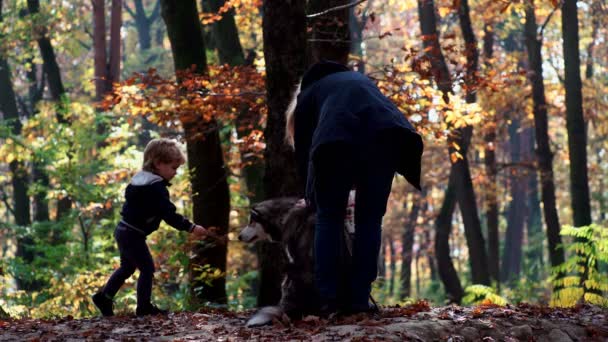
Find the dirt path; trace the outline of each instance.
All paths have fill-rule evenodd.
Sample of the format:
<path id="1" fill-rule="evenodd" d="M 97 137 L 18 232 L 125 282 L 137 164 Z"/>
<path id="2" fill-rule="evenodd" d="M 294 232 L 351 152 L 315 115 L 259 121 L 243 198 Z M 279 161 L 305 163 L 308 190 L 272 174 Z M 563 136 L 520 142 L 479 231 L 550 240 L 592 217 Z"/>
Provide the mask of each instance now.
<path id="1" fill-rule="evenodd" d="M 380 314 L 347 316 L 329 321 L 310 316 L 302 320 L 290 322 L 276 322 L 273 326 L 246 328 L 245 323 L 251 312 L 236 313 L 220 310 L 205 310 L 198 312 L 183 312 L 160 316 L 141 318 L 126 316 L 107 318 L 36 320 L 0 320 L 0 341 L 77 341 L 82 340 L 105 341 L 145 341 L 149 340 L 170 341 L 397 341 L 546 341 L 556 342 L 577 341 L 608 341 L 608 310 L 587 306 L 571 309 L 550 309 L 536 306 L 500 307 L 487 306 L 471 307 L 446 307 L 430 308 L 423 303 L 406 307 L 383 308 Z"/>

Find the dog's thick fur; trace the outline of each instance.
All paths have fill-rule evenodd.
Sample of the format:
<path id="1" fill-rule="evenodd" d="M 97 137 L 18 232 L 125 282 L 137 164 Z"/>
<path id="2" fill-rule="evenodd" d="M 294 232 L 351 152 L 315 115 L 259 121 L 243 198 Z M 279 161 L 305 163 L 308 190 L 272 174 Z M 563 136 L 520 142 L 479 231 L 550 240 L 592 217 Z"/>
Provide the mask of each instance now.
<path id="1" fill-rule="evenodd" d="M 249 225 L 243 228 L 239 235 L 239 240 L 250 243 L 260 240 L 268 240 L 281 243 L 289 263 L 283 273 L 283 280 L 281 288 L 281 299 L 277 308 L 262 308 L 247 322 L 248 326 L 268 324 L 277 319 L 281 320 L 284 314 L 293 319 L 305 315 L 317 313 L 320 305 L 319 297 L 314 285 L 314 258 L 313 254 L 315 217 L 313 210 L 304 206 L 296 206 L 297 198 L 286 197 L 267 200 L 252 206 L 252 215 Z M 342 269 L 346 270 L 349 266 L 344 264 Z M 345 246 L 340 246 L 341 250 L 345 252 Z M 341 257 L 345 260 L 350 258 Z"/>

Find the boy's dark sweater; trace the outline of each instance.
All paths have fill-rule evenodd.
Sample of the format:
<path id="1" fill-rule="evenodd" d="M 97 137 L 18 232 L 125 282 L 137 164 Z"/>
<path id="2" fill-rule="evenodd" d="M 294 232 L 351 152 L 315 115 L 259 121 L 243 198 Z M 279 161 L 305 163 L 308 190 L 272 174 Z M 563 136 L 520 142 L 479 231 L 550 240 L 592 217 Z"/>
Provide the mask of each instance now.
<path id="1" fill-rule="evenodd" d="M 170 200 L 169 193 L 167 187 L 171 184 L 161 177 L 153 173 L 146 171 L 139 171 L 132 179 L 125 191 L 125 201 L 121 213 L 123 222 L 126 226 L 142 233 L 146 236 L 158 229 L 161 219 L 178 230 L 189 231 L 193 230 L 194 224 L 184 217 L 176 212 L 176 207 Z"/>

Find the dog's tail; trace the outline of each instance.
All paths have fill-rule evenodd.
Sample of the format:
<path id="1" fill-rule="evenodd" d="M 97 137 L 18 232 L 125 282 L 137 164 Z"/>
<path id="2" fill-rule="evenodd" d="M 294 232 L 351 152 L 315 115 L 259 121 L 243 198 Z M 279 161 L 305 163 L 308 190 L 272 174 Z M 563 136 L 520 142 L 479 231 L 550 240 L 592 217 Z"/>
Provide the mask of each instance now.
<path id="1" fill-rule="evenodd" d="M 267 325 L 271 324 L 276 321 L 280 322 L 284 324 L 289 324 L 290 321 L 289 318 L 280 306 L 268 306 L 260 309 L 247 321 L 246 326 L 251 327 Z"/>

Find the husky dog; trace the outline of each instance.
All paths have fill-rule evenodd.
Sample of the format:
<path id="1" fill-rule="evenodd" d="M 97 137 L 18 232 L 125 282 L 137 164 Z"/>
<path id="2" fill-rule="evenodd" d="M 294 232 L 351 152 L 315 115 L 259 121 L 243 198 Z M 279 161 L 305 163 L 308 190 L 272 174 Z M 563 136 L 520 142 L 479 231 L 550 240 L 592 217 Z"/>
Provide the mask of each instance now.
<path id="1" fill-rule="evenodd" d="M 263 201 L 252 206 L 249 224 L 240 231 L 239 240 L 247 243 L 251 243 L 261 240 L 273 241 L 281 244 L 284 250 L 288 264 L 283 272 L 283 281 L 281 287 L 281 298 L 278 306 L 262 308 L 247 322 L 247 326 L 255 326 L 269 324 L 275 319 L 284 320 L 286 316 L 293 319 L 318 312 L 320 306 L 319 297 L 314 285 L 314 259 L 313 255 L 315 216 L 314 212 L 310 207 L 297 205 L 298 198 L 284 197 Z M 349 246 L 341 246 L 343 270 L 347 270 L 349 257 L 345 256 L 346 250 Z M 344 240 L 349 242 L 350 238 Z"/>

